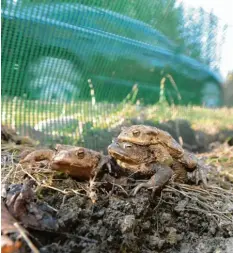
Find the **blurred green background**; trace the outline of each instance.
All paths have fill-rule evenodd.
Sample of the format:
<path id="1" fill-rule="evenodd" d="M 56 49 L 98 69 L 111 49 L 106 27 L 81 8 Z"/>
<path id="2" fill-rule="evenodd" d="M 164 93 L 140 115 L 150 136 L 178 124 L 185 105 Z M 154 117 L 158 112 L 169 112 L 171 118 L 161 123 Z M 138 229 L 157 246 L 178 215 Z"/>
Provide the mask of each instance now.
<path id="1" fill-rule="evenodd" d="M 2 15 L 2 87 L 2 124 L 7 124 L 12 126 L 22 133 L 30 135 L 36 134 L 37 138 L 62 142 L 83 142 L 85 133 L 92 129 L 109 129 L 123 123 L 124 119 L 138 117 L 145 111 L 160 106 L 172 107 L 176 106 L 176 117 L 178 110 L 183 118 L 189 118 L 191 105 L 195 105 L 212 108 L 221 107 L 224 103 L 223 84 L 224 80 L 219 73 L 219 69 L 221 58 L 221 48 L 224 42 L 227 25 L 217 18 L 213 12 L 206 12 L 202 9 L 188 8 L 174 0 L 114 1 L 35 1 L 23 0 L 21 1 L 2 1 L 1 11 Z M 168 110 L 161 109 L 159 114 L 154 118 L 154 122 L 161 120 L 161 114 L 164 119 L 175 117 Z"/>

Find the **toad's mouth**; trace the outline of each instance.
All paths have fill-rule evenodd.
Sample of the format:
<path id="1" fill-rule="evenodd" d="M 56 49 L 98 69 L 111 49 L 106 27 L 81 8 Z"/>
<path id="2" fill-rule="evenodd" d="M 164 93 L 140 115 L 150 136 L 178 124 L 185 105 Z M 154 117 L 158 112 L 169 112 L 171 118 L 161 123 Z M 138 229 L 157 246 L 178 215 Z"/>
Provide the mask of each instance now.
<path id="1" fill-rule="evenodd" d="M 67 159 L 67 158 L 65 159 L 64 157 L 60 158 L 62 157 L 57 157 L 52 160 L 52 164 L 53 166 L 68 167 L 72 167 L 81 168 L 86 167 L 82 164 L 74 161 L 71 160 L 73 159 Z"/>
<path id="2" fill-rule="evenodd" d="M 119 161 L 125 162 L 127 163 L 136 165 L 137 164 L 140 162 L 139 160 L 132 157 L 128 156 L 127 155 L 124 151 L 124 150 L 119 149 L 121 148 L 116 149 L 112 150 L 114 149 L 109 148 L 108 153 L 109 151 L 110 156 L 114 157 L 117 160 L 121 160 Z"/>

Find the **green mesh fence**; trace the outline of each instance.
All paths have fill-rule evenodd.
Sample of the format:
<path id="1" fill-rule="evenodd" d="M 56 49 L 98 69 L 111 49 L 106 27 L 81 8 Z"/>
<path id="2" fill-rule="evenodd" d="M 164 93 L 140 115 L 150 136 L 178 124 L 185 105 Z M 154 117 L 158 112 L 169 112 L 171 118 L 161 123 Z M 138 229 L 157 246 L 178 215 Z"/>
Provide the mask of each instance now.
<path id="1" fill-rule="evenodd" d="M 94 148 L 104 139 L 108 138 L 106 129 L 113 129 L 122 124 L 123 120 L 130 118 L 145 119 L 145 110 L 149 116 L 157 111 L 148 105 L 160 105 L 161 101 L 180 105 L 197 104 L 211 106 L 220 106 L 222 102 L 221 78 L 218 74 L 218 69 L 220 62 L 221 48 L 224 38 L 224 31 L 228 28 L 212 14 L 200 9 L 188 9 L 174 0 L 142 1 L 90 1 L 35 1 L 23 0 L 21 1 L 2 1 L 2 123 L 15 127 L 20 133 L 29 135 L 43 142 L 84 143 Z M 165 110 L 159 110 L 169 117 L 173 115 L 168 106 Z M 183 118 L 189 111 L 182 111 Z"/>

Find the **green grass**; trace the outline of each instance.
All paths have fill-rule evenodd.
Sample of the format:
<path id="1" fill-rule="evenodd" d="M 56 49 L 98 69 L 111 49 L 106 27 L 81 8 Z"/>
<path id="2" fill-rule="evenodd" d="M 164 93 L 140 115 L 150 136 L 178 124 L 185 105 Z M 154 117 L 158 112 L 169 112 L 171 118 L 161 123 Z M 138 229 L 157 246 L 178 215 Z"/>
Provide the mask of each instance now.
<path id="1" fill-rule="evenodd" d="M 211 130 L 212 129 L 224 129 L 233 128 L 233 108 L 227 108 L 211 109 L 195 106 L 179 106 L 165 107 L 156 105 L 146 109 L 147 114 L 147 118 L 155 122 L 160 122 L 172 119 L 180 118 L 188 120 L 195 129 Z"/>
<path id="2" fill-rule="evenodd" d="M 16 129 L 22 127 L 28 126 L 33 127 L 40 122 L 44 120 L 48 121 L 54 119 L 61 118 L 68 116 L 74 118 L 77 125 L 71 125 L 62 123 L 62 129 L 48 128 L 43 133 L 55 136 L 63 136 L 64 138 L 80 140 L 87 131 L 96 129 L 100 130 L 111 129 L 122 124 L 125 119 L 130 119 L 135 118 L 143 120 L 149 120 L 155 123 L 162 122 L 179 118 L 188 120 L 194 129 L 204 130 L 212 133 L 217 130 L 233 128 L 233 108 L 209 109 L 196 106 L 169 106 L 165 97 L 164 78 L 161 82 L 159 102 L 153 105 L 147 106 L 140 105 L 137 100 L 138 88 L 135 84 L 131 91 L 122 102 L 115 104 L 104 102 L 96 102 L 94 95 L 94 88 L 90 89 L 91 98 L 90 101 L 82 101 L 70 103 L 66 103 L 39 101 L 16 98 L 12 98 L 2 97 L 1 108 L 2 124 L 9 125 Z"/>
<path id="3" fill-rule="evenodd" d="M 150 106 L 142 106 L 133 104 L 126 102 L 117 104 L 103 103 L 95 103 L 95 105 L 87 101 L 83 101 L 69 104 L 53 102 L 32 101 L 19 99 L 9 100 L 2 98 L 2 124 L 11 125 L 17 127 L 23 124 L 26 124 L 32 126 L 43 120 L 51 119 L 64 116 L 72 116 L 83 124 L 88 123 L 92 123 L 93 127 L 103 129 L 112 127 L 124 119 L 142 117 L 147 120 L 150 120 L 154 122 L 160 122 L 178 118 L 187 119 L 195 129 L 210 128 L 208 127 L 221 129 L 233 127 L 233 108 L 210 109 L 194 106 L 169 106 L 165 103 L 160 104 L 160 103 Z"/>
<path id="4" fill-rule="evenodd" d="M 78 125 L 62 124 L 62 129 L 47 129 L 49 135 L 62 136 L 71 138 L 80 139 L 86 130 L 105 129 L 110 129 L 122 124 L 125 119 L 135 118 L 143 120 L 149 120 L 155 123 L 162 122 L 179 118 L 188 120 L 194 129 L 199 129 L 212 132 L 223 129 L 233 128 L 233 108 L 210 109 L 194 106 L 169 106 L 166 100 L 165 93 L 165 84 L 167 76 L 161 79 L 160 88 L 160 99 L 156 104 L 148 106 L 140 105 L 137 100 L 138 86 L 134 85 L 132 89 L 122 102 L 115 104 L 104 102 L 96 102 L 95 91 L 92 84 L 89 91 L 91 99 L 88 101 L 81 101 L 73 103 L 66 103 L 26 100 L 26 99 L 2 97 L 1 108 L 2 124 L 10 125 L 16 129 L 25 125 L 33 127 L 40 122 L 60 118 L 67 116 L 72 117 Z"/>

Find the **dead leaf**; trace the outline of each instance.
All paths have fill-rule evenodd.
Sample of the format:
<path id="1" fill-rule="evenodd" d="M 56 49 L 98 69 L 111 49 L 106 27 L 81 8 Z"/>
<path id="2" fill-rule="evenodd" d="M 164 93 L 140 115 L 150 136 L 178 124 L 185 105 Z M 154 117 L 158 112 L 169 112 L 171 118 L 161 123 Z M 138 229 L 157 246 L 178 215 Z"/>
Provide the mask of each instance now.
<path id="1" fill-rule="evenodd" d="M 58 224 L 56 219 L 54 216 L 54 210 L 48 207 L 46 203 L 38 201 L 39 200 L 35 201 L 36 197 L 32 187 L 35 185 L 35 181 L 30 179 L 24 181 L 23 185 L 19 184 L 13 185 L 10 186 L 7 192 L 6 201 L 6 205 L 9 211 L 17 220 L 21 221 L 24 226 L 43 231 L 53 231 L 58 229 Z"/>
<path id="2" fill-rule="evenodd" d="M 14 253 L 19 252 L 20 247 L 21 249 L 22 243 L 23 242 L 16 240 L 18 241 L 13 242 L 8 236 L 4 235 L 2 235 L 1 238 L 1 252 L 4 253 Z"/>
<path id="3" fill-rule="evenodd" d="M 3 201 L 1 199 L 1 235 L 2 233 L 1 240 L 1 252 L 4 253 L 11 253 L 18 252 L 18 250 L 22 247 L 22 243 L 17 229 L 14 225 L 17 222 L 8 211 Z M 16 238 L 19 238 L 14 241 L 7 235 L 16 234 Z"/>

